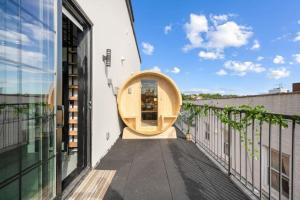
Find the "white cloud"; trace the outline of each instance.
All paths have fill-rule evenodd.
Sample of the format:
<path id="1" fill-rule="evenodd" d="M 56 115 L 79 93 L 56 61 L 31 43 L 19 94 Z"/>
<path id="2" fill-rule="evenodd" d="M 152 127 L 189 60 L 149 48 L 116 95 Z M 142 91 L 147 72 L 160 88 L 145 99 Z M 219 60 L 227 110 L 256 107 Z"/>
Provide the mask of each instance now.
<path id="1" fill-rule="evenodd" d="M 263 60 L 265 58 L 262 56 L 258 56 L 256 60 L 259 61 Z"/>
<path id="2" fill-rule="evenodd" d="M 172 25 L 170 24 L 164 27 L 164 34 L 166 34 L 166 35 L 170 32 L 172 31 Z"/>
<path id="3" fill-rule="evenodd" d="M 193 94 L 206 93 L 210 92 L 210 90 L 205 88 L 192 88 L 190 89 L 189 89 L 183 92 L 185 94 Z"/>
<path id="4" fill-rule="evenodd" d="M 213 52 L 215 51 L 208 52 L 210 51 L 200 51 L 198 55 L 201 58 L 206 60 L 210 60 L 223 59 L 224 57 L 223 53 L 222 53 L 218 51 Z"/>
<path id="5" fill-rule="evenodd" d="M 179 67 L 173 67 L 171 71 L 172 73 L 177 74 L 181 72 L 179 71 L 181 71 Z"/>
<path id="6" fill-rule="evenodd" d="M 300 20 L 299 20 L 297 22 L 300 26 Z"/>
<path id="7" fill-rule="evenodd" d="M 154 51 L 154 46 L 149 43 L 145 42 L 142 42 L 142 51 L 147 55 L 152 55 Z"/>
<path id="8" fill-rule="evenodd" d="M 192 89 L 184 90 L 183 93 L 186 94 L 204 94 L 208 93 L 213 94 L 218 94 L 216 93 L 224 95 L 227 94 L 232 94 L 237 93 L 233 90 L 231 90 L 224 88 L 218 88 L 214 89 L 202 88 L 190 88 Z"/>
<path id="9" fill-rule="evenodd" d="M 150 70 L 161 72 L 159 71 L 161 71 L 160 67 L 156 66 L 155 66 L 151 69 Z"/>
<path id="10" fill-rule="evenodd" d="M 5 39 L 4 40 L 4 41 L 9 42 L 16 43 L 14 44 L 19 43 L 19 45 L 22 41 L 22 44 L 26 44 L 30 43 L 30 40 L 28 36 L 22 33 L 17 32 L 12 30 L 0 30 L 0 37 Z"/>
<path id="11" fill-rule="evenodd" d="M 273 79 L 279 79 L 287 77 L 290 75 L 290 71 L 288 71 L 285 67 L 281 67 L 281 68 L 274 69 L 270 69 L 269 73 L 269 77 Z"/>
<path id="12" fill-rule="evenodd" d="M 251 48 L 251 50 L 255 50 L 260 49 L 260 44 L 258 40 L 254 40 L 253 44 Z"/>
<path id="13" fill-rule="evenodd" d="M 228 21 L 229 16 L 224 14 L 222 15 L 211 15 L 210 18 L 213 23 L 215 24 L 213 25 L 217 25 L 224 22 Z"/>
<path id="14" fill-rule="evenodd" d="M 5 41 L 9 42 L 18 43 L 22 42 L 22 45 L 28 45 L 32 46 L 34 41 L 35 42 L 42 40 L 50 40 L 52 43 L 54 40 L 54 33 L 46 28 L 45 28 L 35 21 L 29 21 L 27 22 L 23 22 L 22 25 L 24 28 L 22 29 L 22 33 L 16 32 L 18 31 L 8 30 L 0 30 L 0 38 L 5 38 Z M 8 22 L 7 26 L 11 26 L 11 25 L 16 23 L 20 20 L 19 19 L 16 15 L 7 14 L 7 13 L 2 16 L 6 19 L 7 23 Z M 45 6 L 48 6 L 47 3 L 45 3 Z M 2 11 L 0 8 L 0 12 Z"/>
<path id="15" fill-rule="evenodd" d="M 250 27 L 240 25 L 233 21 L 228 21 L 231 15 L 210 15 L 208 19 L 205 15 L 197 15 L 192 13 L 190 16 L 190 20 L 186 23 L 184 27 L 187 39 L 189 40 L 189 44 L 187 44 L 183 47 L 183 51 L 187 52 L 192 49 L 199 48 L 205 48 L 209 52 L 221 52 L 223 53 L 225 48 L 234 47 L 238 48 L 247 44 L 248 44 L 248 40 L 252 37 L 253 33 Z M 258 49 L 260 46 L 259 42 L 256 39 L 254 42 L 254 49 Z M 203 58 L 207 56 L 204 55 L 205 51 L 202 51 Z M 208 56 L 210 56 L 213 54 L 209 53 Z"/>
<path id="16" fill-rule="evenodd" d="M 300 63 L 300 54 L 294 54 L 293 56 L 296 62 L 299 63 Z"/>
<path id="17" fill-rule="evenodd" d="M 33 23 L 23 23 L 24 31 L 24 32 L 35 40 L 38 41 L 42 39 L 47 40 L 53 41 L 54 39 L 54 33 L 45 28 L 44 28 L 39 24 L 35 22 Z"/>
<path id="18" fill-rule="evenodd" d="M 221 69 L 215 73 L 220 76 L 224 76 L 228 74 L 227 71 L 223 70 L 225 69 Z"/>
<path id="19" fill-rule="evenodd" d="M 276 64 L 284 64 L 285 63 L 284 58 L 284 57 L 280 55 L 276 55 L 274 59 L 273 58 L 273 63 Z"/>
<path id="20" fill-rule="evenodd" d="M 5 58 L 13 63 L 17 63 L 20 62 L 20 54 L 22 58 L 22 64 L 31 66 L 42 69 L 43 67 L 43 61 L 46 57 L 46 55 L 41 52 L 31 51 L 23 49 L 20 50 L 20 49 L 16 47 L 6 46 L 4 50 L 5 51 L 0 51 L 0 57 Z"/>
<path id="21" fill-rule="evenodd" d="M 233 75 L 244 76 L 249 72 L 261 73 L 262 72 L 266 70 L 265 68 L 261 66 L 261 64 L 254 63 L 249 61 L 244 62 L 236 61 L 231 61 L 231 60 L 224 63 L 224 67 L 228 70 L 232 71 L 232 73 Z"/>
<path id="22" fill-rule="evenodd" d="M 295 42 L 299 42 L 300 40 L 300 33 L 299 31 L 294 39 Z"/>
<path id="23" fill-rule="evenodd" d="M 208 23 L 207 18 L 203 15 L 197 15 L 192 13 L 191 15 L 190 13 L 190 21 L 185 24 L 184 26 L 186 34 L 187 39 L 189 40 L 190 44 L 188 44 L 183 47 L 183 51 L 187 52 L 188 51 L 192 49 L 201 47 L 203 40 L 203 39 L 200 34 L 200 33 L 209 31 L 208 30 Z"/>
<path id="24" fill-rule="evenodd" d="M 211 26 L 208 25 L 208 21 L 205 15 L 201 15 L 191 14 L 190 17 L 190 21 L 185 24 L 185 28 L 186 36 L 190 43 L 184 46 L 183 49 L 185 52 L 195 48 L 218 49 L 216 50 L 222 51 L 226 48 L 230 47 L 234 47 L 238 48 L 247 44 L 249 39 L 253 34 L 250 27 L 240 25 L 233 21 L 228 21 L 229 15 L 210 15 L 210 19 L 213 25 Z M 259 44 L 257 40 L 256 41 L 257 45 L 253 48 L 260 48 L 256 46 L 258 46 Z"/>
<path id="25" fill-rule="evenodd" d="M 247 44 L 249 39 L 252 35 L 253 34 L 248 27 L 242 26 L 232 21 L 229 21 L 221 25 L 216 26 L 214 31 L 209 31 L 207 34 L 208 41 L 206 46 L 209 48 L 222 49 L 229 47 L 240 47 Z"/>

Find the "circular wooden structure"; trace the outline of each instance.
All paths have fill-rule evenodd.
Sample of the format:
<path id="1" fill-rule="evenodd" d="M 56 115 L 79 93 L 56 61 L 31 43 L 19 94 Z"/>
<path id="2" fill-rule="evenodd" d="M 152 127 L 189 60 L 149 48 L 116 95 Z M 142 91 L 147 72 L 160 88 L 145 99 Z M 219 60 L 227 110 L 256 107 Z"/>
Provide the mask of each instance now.
<path id="1" fill-rule="evenodd" d="M 174 124 L 179 114 L 182 101 L 181 94 L 175 83 L 170 78 L 163 74 L 155 71 L 143 71 L 132 75 L 123 85 L 119 90 L 117 99 L 119 114 L 126 125 L 132 130 L 140 134 L 149 136 L 159 134 L 165 131 Z"/>

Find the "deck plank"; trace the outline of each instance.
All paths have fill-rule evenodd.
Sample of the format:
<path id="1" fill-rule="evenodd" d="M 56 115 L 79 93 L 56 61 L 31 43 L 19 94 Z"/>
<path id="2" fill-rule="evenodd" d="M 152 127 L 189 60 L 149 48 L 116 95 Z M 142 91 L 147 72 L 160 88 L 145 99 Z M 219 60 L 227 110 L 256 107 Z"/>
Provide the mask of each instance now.
<path id="1" fill-rule="evenodd" d="M 67 198 L 70 200 L 83 200 L 81 199 L 90 200 L 99 200 L 103 199 L 110 184 L 111 183 L 116 172 L 115 170 L 99 170 L 95 169 L 90 172 L 89 173 L 84 179 L 81 183 L 72 193 L 70 197 Z"/>

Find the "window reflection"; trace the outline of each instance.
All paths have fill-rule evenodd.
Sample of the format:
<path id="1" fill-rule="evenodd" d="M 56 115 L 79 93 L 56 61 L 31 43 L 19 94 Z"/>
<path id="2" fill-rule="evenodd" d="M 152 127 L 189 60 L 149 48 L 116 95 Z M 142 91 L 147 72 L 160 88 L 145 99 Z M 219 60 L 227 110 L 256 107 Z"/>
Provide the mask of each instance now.
<path id="1" fill-rule="evenodd" d="M 157 85 L 157 81 L 153 80 L 142 80 L 141 83 L 142 87 L 141 92 L 141 108 L 142 122 L 142 126 L 157 126 L 157 120 L 158 104 Z"/>
<path id="2" fill-rule="evenodd" d="M 16 180 L 17 182 L 21 181 L 21 185 L 14 185 L 16 191 L 22 191 L 20 195 L 25 198 L 35 197 L 40 198 L 41 194 L 50 198 L 54 197 L 55 164 L 54 159 L 55 140 L 54 117 L 54 72 L 55 68 L 54 51 L 54 41 L 55 37 L 54 26 L 54 0 L 2 0 L 0 10 L 0 161 L 0 184 L 9 181 L 16 175 L 24 174 Z M 35 167 L 25 175 L 22 170 L 28 169 L 33 166 Z M 9 186 L 5 188 L 0 188 L 0 191 L 8 191 Z M 41 181 L 45 185 L 45 189 L 41 187 Z M 10 199 L 9 195 L 0 197 Z M 43 161 L 45 167 L 41 167 Z"/>

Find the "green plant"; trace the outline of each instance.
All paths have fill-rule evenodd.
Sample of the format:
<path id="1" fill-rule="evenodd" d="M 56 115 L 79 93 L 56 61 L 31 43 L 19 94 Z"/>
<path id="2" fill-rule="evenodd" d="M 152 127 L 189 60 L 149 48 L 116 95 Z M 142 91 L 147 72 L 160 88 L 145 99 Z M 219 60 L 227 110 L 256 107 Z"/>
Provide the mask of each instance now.
<path id="1" fill-rule="evenodd" d="M 279 125 L 285 128 L 288 127 L 288 123 L 286 119 L 285 119 L 280 115 L 269 113 L 266 110 L 263 106 L 256 106 L 252 107 L 247 105 L 242 105 L 235 107 L 231 106 L 229 107 L 227 106 L 223 109 L 219 109 L 213 108 L 214 112 L 220 119 L 222 123 L 226 124 L 240 134 L 241 141 L 244 147 L 247 151 L 249 156 L 256 158 L 259 153 L 259 149 L 252 149 L 254 145 L 252 144 L 254 143 L 253 139 L 247 136 L 247 131 L 248 127 L 252 125 L 255 130 L 256 134 L 255 135 L 257 141 L 261 134 L 259 128 L 263 123 L 270 123 L 274 125 Z M 239 115 L 239 120 L 234 119 L 233 116 Z"/>
<path id="2" fill-rule="evenodd" d="M 240 134 L 241 142 L 248 153 L 252 157 L 256 158 L 259 153 L 259 150 L 255 148 L 254 142 L 252 138 L 247 136 L 247 130 L 251 125 L 255 131 L 255 140 L 258 141 L 261 133 L 260 128 L 263 123 L 270 123 L 273 125 L 278 125 L 284 128 L 288 128 L 288 121 L 282 115 L 269 113 L 267 111 L 264 107 L 259 105 L 253 107 L 248 105 L 234 106 L 227 106 L 224 108 L 218 108 L 214 106 L 207 105 L 203 105 L 199 106 L 195 105 L 191 102 L 184 102 L 182 115 L 185 115 L 187 126 L 187 133 L 190 133 L 190 128 L 196 116 L 207 116 L 209 109 L 219 118 L 222 123 L 227 125 L 229 129 L 237 130 L 234 132 Z M 300 116 L 295 116 L 294 119 L 297 124 L 300 124 Z M 238 116 L 238 119 L 235 117 Z"/>
<path id="3" fill-rule="evenodd" d="M 183 119 L 185 119 L 185 120 L 187 124 L 187 132 L 185 133 L 189 134 L 190 133 L 190 129 L 194 120 L 195 114 L 196 113 L 195 110 L 195 105 L 193 103 L 189 102 L 184 102 L 182 106 L 182 112 L 180 114 Z"/>
<path id="4" fill-rule="evenodd" d="M 5 109 L 6 105 L 5 103 L 1 104 L 0 105 L 0 114 L 2 114 L 2 111 Z"/>
<path id="5" fill-rule="evenodd" d="M 300 125 L 300 116 L 296 116 L 295 118 L 295 122 Z"/>
<path id="6" fill-rule="evenodd" d="M 187 129 L 186 134 L 190 134 L 190 129 L 193 124 L 194 121 L 197 116 L 203 115 L 207 115 L 209 108 L 209 106 L 200 106 L 196 105 L 191 102 L 183 102 L 182 108 L 182 112 L 180 114 L 180 118 L 185 120 L 187 125 Z"/>

